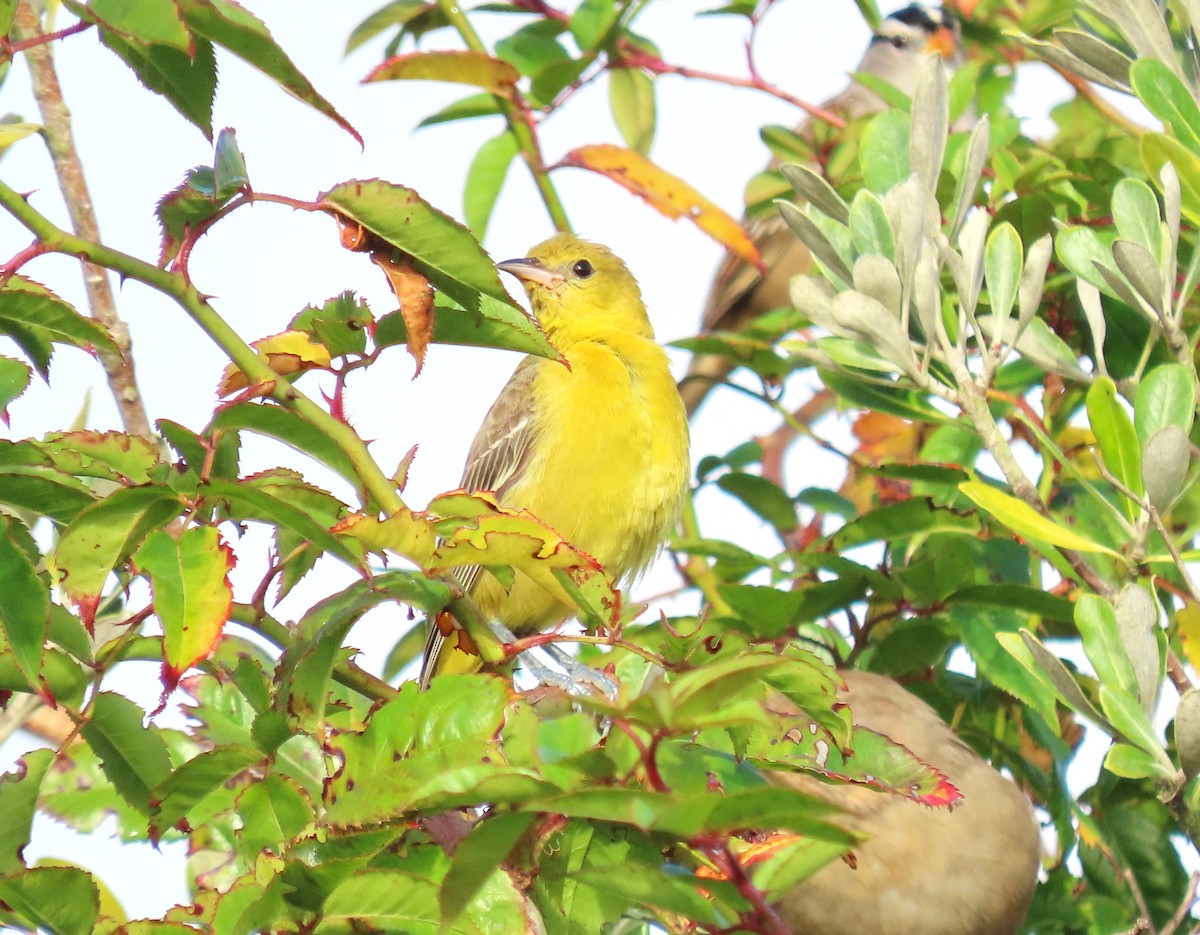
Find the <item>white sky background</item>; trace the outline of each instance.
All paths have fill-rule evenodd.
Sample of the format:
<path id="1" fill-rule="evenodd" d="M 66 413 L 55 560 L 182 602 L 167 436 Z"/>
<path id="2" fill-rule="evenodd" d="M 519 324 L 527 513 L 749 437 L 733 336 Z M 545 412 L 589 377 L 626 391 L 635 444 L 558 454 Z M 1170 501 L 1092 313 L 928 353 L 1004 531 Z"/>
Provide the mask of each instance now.
<path id="1" fill-rule="evenodd" d="M 344 60 L 341 51 L 351 28 L 385 0 L 244 0 L 318 89 L 364 135 L 364 150 L 349 135 L 228 54 L 220 53 L 214 128 L 235 127 L 255 190 L 308 199 L 346 179 L 379 177 L 415 188 L 431 204 L 459 217 L 466 168 L 479 145 L 501 131 L 500 118 L 485 118 L 413 132 L 418 120 L 473 89 L 421 82 L 358 83 L 381 56 L 382 38 Z M 159 251 L 154 205 L 193 165 L 211 163 L 212 145 L 87 32 L 57 46 L 57 65 L 105 243 L 151 261 Z M 247 341 L 281 331 L 298 310 L 352 287 L 367 299 L 377 317 L 396 307 L 382 275 L 364 255 L 343 251 L 330 218 L 265 204 L 238 211 L 215 227 L 192 254 L 192 279 Z M 519 358 L 512 353 L 433 346 L 421 377 L 413 382 L 411 358 L 400 348 L 349 383 L 348 415 L 388 473 L 413 444 L 421 445 L 404 498 L 415 508 L 456 485 L 473 432 Z M 672 222 L 602 177 L 567 168 L 553 176 L 576 230 L 624 256 L 640 282 L 661 342 L 693 335 L 722 248 L 686 222 Z M 745 182 L 769 157 L 757 133 L 764 123 L 797 123 L 796 109 L 763 94 L 675 77 L 658 79 L 659 125 L 651 157 L 737 216 Z M 152 419 L 167 418 L 199 431 L 212 414 L 224 356 L 176 305 L 140 284 L 116 284 L 119 313 L 130 325 L 140 386 Z M 852 2 L 779 2 L 758 33 L 757 61 L 764 78 L 817 103 L 843 87 L 869 36 Z M 114 860 L 115 842 L 74 837 L 52 822 L 40 820 L 27 858 L 55 855 L 100 872 L 132 918 L 154 916 L 187 897 L 177 847 L 171 861 L 145 847 L 128 848 Z M 0 438 L 21 438 L 70 427 L 90 390 L 89 428 L 121 428 L 99 364 L 79 351 L 61 348 L 52 366 L 52 390 L 38 381 L 10 407 L 11 428 L 0 427 Z M 638 29 L 659 44 L 665 61 L 744 76 L 743 20 L 693 15 L 718 1 L 675 0 L 650 6 Z M 497 260 L 520 255 L 553 231 L 521 161 L 515 160 L 484 244 Z M 587 88 L 541 127 L 541 140 L 548 162 L 585 143 L 622 142 L 608 111 L 604 80 Z M 693 428 L 693 461 L 778 424 L 767 408 L 726 391 L 711 399 Z M 45 147 L 34 137 L 13 146 L 0 163 L 0 176 L 63 227 L 69 226 Z M 21 270 L 86 311 L 78 264 L 51 256 L 31 262 Z M 351 636 L 369 667 L 378 668 L 403 619 L 395 609 L 369 618 Z M 243 473 L 281 464 L 299 467 L 315 483 L 332 484 L 329 476 L 283 446 L 255 442 L 243 446 Z M 717 533 L 752 548 L 772 548 L 771 533 L 733 501 L 727 500 Z M 841 468 L 812 446 L 802 446 L 790 463 L 795 488 L 836 481 Z M 19 58 L 0 92 L 0 110 L 38 120 L 25 65 Z M 237 598 L 246 600 L 262 572 L 265 547 L 238 547 Z M 286 619 L 346 581 L 332 570 L 314 579 L 282 613 Z M 112 684 L 151 707 L 158 691 L 154 666 Z M 1047 95 L 1066 96 L 1062 85 L 1043 82 L 1017 99 L 1034 116 L 1045 115 Z M 0 214 L 0 256 L 6 258 L 30 242 L 26 231 Z M 473 18 L 489 43 L 514 28 L 516 19 L 488 13 Z M 0 771 L 35 742 L 21 732 L 0 750 Z M 661 567 L 640 585 L 642 595 L 672 587 L 674 571 Z M 457 47 L 449 32 L 428 37 L 424 48 Z M 299 385 L 315 397 L 316 381 L 307 376 Z M 334 493 L 354 504 L 352 491 L 333 485 Z M 687 355 L 672 352 L 678 374 Z"/>

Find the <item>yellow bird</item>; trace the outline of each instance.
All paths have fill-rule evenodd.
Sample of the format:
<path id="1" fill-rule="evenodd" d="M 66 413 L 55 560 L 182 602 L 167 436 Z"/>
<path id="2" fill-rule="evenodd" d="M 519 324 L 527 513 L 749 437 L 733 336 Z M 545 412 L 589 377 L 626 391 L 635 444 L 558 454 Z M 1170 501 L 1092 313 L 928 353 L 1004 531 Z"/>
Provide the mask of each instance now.
<path id="1" fill-rule="evenodd" d="M 531 249 L 527 257 L 498 263 L 499 268 L 521 279 L 539 324 L 567 364 L 529 355 L 520 363 L 483 421 L 469 452 L 461 484 L 466 490 L 494 490 L 501 505 L 528 510 L 574 545 L 593 556 L 616 580 L 627 579 L 645 569 L 676 524 L 687 489 L 690 468 L 687 419 L 666 355 L 656 341 L 637 283 L 623 262 L 608 249 L 568 234 L 559 234 Z M 510 591 L 475 566 L 458 579 L 486 617 L 518 635 L 546 630 L 569 618 L 575 609 L 519 572 Z M 433 623 L 427 641 L 420 680 L 423 689 L 434 674 L 475 671 L 481 664 L 478 656 L 457 647 L 458 630 L 448 636 Z"/>

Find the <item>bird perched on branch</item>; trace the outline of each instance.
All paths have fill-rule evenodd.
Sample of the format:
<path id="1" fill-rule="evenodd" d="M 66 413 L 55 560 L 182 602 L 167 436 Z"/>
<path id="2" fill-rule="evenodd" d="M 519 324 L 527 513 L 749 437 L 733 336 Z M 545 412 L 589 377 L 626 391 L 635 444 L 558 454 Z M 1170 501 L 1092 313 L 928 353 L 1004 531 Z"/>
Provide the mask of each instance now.
<path id="1" fill-rule="evenodd" d="M 761 253 L 766 275 L 734 254 L 727 253 L 714 278 L 701 322 L 701 331 L 740 332 L 757 316 L 776 308 L 792 307 L 787 287 L 794 276 L 811 270 L 811 255 L 774 210 L 768 216 L 743 222 Z M 911 95 L 916 85 L 920 64 L 929 53 L 941 54 L 951 69 L 962 63 L 959 23 L 939 8 L 913 4 L 886 17 L 854 71 L 876 77 Z M 679 386 L 689 415 L 694 413 L 715 385 L 722 382 L 736 366 L 727 356 L 697 354 Z M 885 102 L 862 84 L 854 83 L 823 106 L 826 110 L 846 119 L 859 118 L 885 109 Z M 812 137 L 813 125 L 807 120 L 794 131 L 802 137 Z"/>
<path id="2" fill-rule="evenodd" d="M 498 267 L 522 280 L 537 321 L 566 363 L 529 355 L 518 366 L 486 416 L 469 451 L 461 485 L 467 490 L 493 490 L 500 505 L 526 509 L 572 544 L 594 557 L 618 581 L 644 570 L 675 525 L 687 490 L 690 467 L 686 415 L 664 351 L 657 343 L 638 286 L 625 264 L 607 248 L 568 234 L 559 234 L 531 249 L 527 257 L 498 263 Z M 493 577 L 474 566 L 459 579 L 485 616 L 518 636 L 547 629 L 570 617 L 575 609 L 519 572 L 509 592 Z M 421 673 L 422 688 L 434 674 L 477 670 L 480 658 L 457 647 L 461 630 L 446 634 L 434 624 L 428 637 Z"/>
<path id="3" fill-rule="evenodd" d="M 854 848 L 855 866 L 837 860 L 797 886 L 777 907 L 793 932 L 809 935 L 1014 935 L 1023 921 L 1037 882 L 1040 842 L 1033 812 L 1025 796 L 957 737 L 932 708 L 889 678 L 865 672 L 843 671 L 847 690 L 838 697 L 849 704 L 854 723 L 884 734 L 945 774 L 964 796 L 954 810 L 925 807 L 907 799 L 861 787 L 828 784 L 801 774 L 776 775 L 774 780 L 834 804 L 845 813 L 834 820 L 845 828 L 863 834 L 867 840 Z"/>

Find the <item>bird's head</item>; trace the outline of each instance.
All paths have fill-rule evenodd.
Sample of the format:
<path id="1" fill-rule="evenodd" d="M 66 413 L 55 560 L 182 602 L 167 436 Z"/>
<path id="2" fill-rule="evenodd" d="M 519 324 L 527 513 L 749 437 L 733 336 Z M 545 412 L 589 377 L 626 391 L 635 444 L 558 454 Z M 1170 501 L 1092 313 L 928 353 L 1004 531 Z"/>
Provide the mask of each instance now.
<path id="1" fill-rule="evenodd" d="M 963 63 L 959 22 L 940 7 L 914 3 L 889 15 L 882 23 L 872 39 L 859 70 L 882 78 L 909 95 L 913 92 L 919 70 L 916 66 L 928 53 L 940 54 L 952 70 Z"/>
<path id="2" fill-rule="evenodd" d="M 521 279 L 538 322 L 551 338 L 586 337 L 607 332 L 619 332 L 653 336 L 637 282 L 622 261 L 606 247 L 561 232 L 532 248 L 525 257 L 500 262 L 497 267 Z"/>

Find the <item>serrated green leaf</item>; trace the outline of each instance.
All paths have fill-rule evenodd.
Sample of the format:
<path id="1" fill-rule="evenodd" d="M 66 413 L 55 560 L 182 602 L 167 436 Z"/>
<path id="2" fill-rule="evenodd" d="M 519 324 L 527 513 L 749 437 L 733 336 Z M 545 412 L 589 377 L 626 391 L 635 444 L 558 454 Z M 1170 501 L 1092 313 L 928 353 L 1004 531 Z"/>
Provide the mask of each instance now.
<path id="1" fill-rule="evenodd" d="M 150 815 L 151 790 L 171 774 L 171 764 L 164 741 L 156 728 L 143 726 L 144 710 L 123 696 L 108 691 L 97 694 L 91 703 L 88 720 L 80 727 L 81 734 L 99 757 L 105 774 L 125 801 L 143 815 Z"/>
<path id="2" fill-rule="evenodd" d="M 92 932 L 99 914 L 99 890 L 91 875 L 75 867 L 38 867 L 13 876 L 0 877 L 0 902 L 9 907 L 29 926 L 62 935 L 88 935 Z"/>
<path id="3" fill-rule="evenodd" d="M 12 526 L 18 522 L 10 517 L 0 515 L 0 581 L 4 582 L 0 590 L 0 629 L 17 665 L 25 677 L 29 686 L 36 691 L 44 690 L 39 681 L 42 664 L 43 648 L 49 624 L 50 598 L 48 585 L 39 576 L 30 557 L 14 538 Z"/>
<path id="4" fill-rule="evenodd" d="M 38 749 L 23 755 L 17 762 L 14 769 L 0 778 L 0 875 L 15 873 L 24 867 L 23 850 L 30 840 L 41 786 L 47 771 L 54 761 L 54 752 L 49 749 Z"/>
<path id="5" fill-rule="evenodd" d="M 165 831 L 181 822 L 199 802 L 211 793 L 226 786 L 230 781 L 264 759 L 262 752 L 254 748 L 237 745 L 223 745 L 199 754 L 182 765 L 150 791 L 150 840 L 157 841 Z"/>

